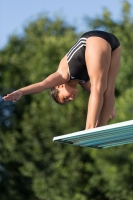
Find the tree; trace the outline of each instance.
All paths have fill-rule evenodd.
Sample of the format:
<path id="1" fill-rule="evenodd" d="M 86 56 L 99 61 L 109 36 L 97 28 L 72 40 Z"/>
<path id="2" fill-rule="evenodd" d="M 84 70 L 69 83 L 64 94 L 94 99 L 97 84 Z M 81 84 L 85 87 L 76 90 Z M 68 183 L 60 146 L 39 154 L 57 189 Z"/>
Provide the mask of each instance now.
<path id="1" fill-rule="evenodd" d="M 62 108 L 62 109 L 51 100 L 50 96 L 47 92 L 39 95 L 28 96 L 23 98 L 19 103 L 15 104 L 8 103 L 2 102 L 2 114 L 0 136 L 1 134 L 1 142 L 0 146 L 1 152 L 0 158 L 1 168 L 1 182 L 2 188 L 1 199 L 41 199 L 62 199 L 61 195 L 68 200 L 70 194 L 67 192 L 69 187 L 66 178 L 71 171 L 73 171 L 76 164 L 76 159 L 70 169 L 67 168 L 72 157 L 69 150 L 73 147 L 55 146 L 52 142 L 53 136 L 65 132 L 76 130 L 77 127 L 69 128 L 71 123 L 76 124 L 76 119 L 78 122 L 83 113 L 81 113 L 75 119 L 72 119 L 72 112 L 80 103 L 78 100 L 74 107 L 68 105 L 68 109 Z M 1 59 L 1 93 L 7 93 L 13 90 L 43 79 L 57 69 L 59 61 L 69 48 L 71 44 L 75 42 L 77 36 L 74 31 L 74 28 L 67 25 L 61 20 L 57 19 L 53 21 L 45 17 L 30 23 L 29 26 L 25 28 L 25 33 L 22 37 L 14 36 L 11 37 L 8 45 L 2 50 L 0 55 Z"/>

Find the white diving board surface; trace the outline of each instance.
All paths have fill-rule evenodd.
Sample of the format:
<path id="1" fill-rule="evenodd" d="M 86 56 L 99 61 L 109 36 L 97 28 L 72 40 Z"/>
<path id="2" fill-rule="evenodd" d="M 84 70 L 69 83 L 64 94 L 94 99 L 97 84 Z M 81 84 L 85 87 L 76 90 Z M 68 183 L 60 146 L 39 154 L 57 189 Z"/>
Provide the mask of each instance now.
<path id="1" fill-rule="evenodd" d="M 95 128 L 94 129 L 90 129 L 77 132 L 64 135 L 55 137 L 53 139 L 54 142 L 64 143 L 67 144 L 71 144 L 77 146 L 94 148 L 99 149 L 111 147 L 121 145 L 132 143 L 133 143 L 133 120 L 129 120 L 131 121 L 127 121 L 109 125 L 104 126 Z"/>

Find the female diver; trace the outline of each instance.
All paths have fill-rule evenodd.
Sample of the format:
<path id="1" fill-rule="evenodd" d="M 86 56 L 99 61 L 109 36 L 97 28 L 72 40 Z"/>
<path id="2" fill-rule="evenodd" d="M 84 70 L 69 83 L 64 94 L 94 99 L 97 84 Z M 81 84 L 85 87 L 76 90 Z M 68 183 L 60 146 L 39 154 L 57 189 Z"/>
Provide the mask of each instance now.
<path id="1" fill-rule="evenodd" d="M 120 58 L 121 48 L 120 43 L 116 36 L 110 33 L 103 31 L 95 30 L 84 33 L 80 38 L 68 52 L 61 60 L 57 71 L 48 76 L 45 80 L 28 86 L 15 91 L 3 97 L 4 101 L 11 101 L 15 102 L 19 100 L 24 95 L 40 93 L 47 89 L 51 89 L 51 94 L 55 101 L 61 104 L 65 104 L 75 99 L 78 93 L 77 86 L 79 83 L 85 90 L 90 91 L 90 94 L 88 104 L 88 109 L 86 121 L 86 129 L 94 128 L 98 126 L 102 126 L 106 125 L 109 119 L 115 116 L 114 106 L 115 102 L 115 94 L 114 96 L 115 88 L 115 83 L 117 75 L 119 70 L 120 64 Z"/>

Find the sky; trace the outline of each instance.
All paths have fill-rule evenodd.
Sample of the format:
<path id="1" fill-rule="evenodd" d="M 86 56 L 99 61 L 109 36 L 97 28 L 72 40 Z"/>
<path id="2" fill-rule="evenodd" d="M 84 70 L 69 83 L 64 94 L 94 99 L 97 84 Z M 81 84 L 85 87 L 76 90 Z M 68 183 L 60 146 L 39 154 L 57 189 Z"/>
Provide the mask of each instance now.
<path id="1" fill-rule="evenodd" d="M 84 31 L 86 26 L 83 20 L 85 16 L 88 16 L 93 18 L 97 16 L 99 16 L 103 13 L 103 9 L 106 8 L 110 11 L 114 20 L 118 21 L 121 17 L 122 4 L 123 0 L 68 0 L 0 0 L 0 49 L 1 49 L 8 43 L 8 39 L 12 34 L 16 34 L 19 35 L 23 33 L 23 30 L 26 25 L 31 21 L 35 20 L 39 15 L 44 13 L 48 16 L 52 18 L 57 15 L 62 17 L 70 24 L 76 26 L 79 31 Z M 133 0 L 128 0 L 131 6 L 131 14 L 133 17 Z"/>

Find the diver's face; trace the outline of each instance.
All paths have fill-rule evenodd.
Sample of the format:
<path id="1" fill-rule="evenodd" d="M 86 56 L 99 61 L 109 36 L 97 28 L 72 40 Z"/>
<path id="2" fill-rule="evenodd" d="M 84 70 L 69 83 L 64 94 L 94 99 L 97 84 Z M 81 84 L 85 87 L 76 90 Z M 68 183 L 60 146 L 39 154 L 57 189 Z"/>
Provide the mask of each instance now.
<path id="1" fill-rule="evenodd" d="M 78 93 L 78 91 L 76 87 L 74 86 L 72 86 L 68 84 L 64 84 L 56 87 L 59 91 L 58 98 L 59 102 L 63 104 L 67 103 L 75 99 Z"/>

